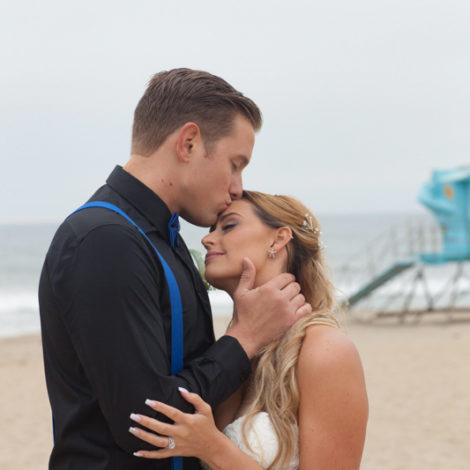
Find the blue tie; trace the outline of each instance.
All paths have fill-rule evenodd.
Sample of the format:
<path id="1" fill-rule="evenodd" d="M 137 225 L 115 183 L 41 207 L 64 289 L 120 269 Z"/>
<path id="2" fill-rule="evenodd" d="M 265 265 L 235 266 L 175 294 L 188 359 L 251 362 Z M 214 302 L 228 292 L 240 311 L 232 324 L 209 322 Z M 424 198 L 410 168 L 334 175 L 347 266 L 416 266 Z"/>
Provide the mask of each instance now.
<path id="1" fill-rule="evenodd" d="M 174 247 L 176 242 L 177 247 L 179 244 L 178 235 L 180 228 L 179 218 L 179 214 L 176 212 L 174 212 L 168 224 L 170 243 L 172 247 Z"/>
<path id="2" fill-rule="evenodd" d="M 178 212 L 174 212 L 168 224 L 170 243 L 173 248 L 176 242 L 177 247 L 179 244 L 178 234 L 180 229 L 179 216 Z M 171 459 L 171 470 L 183 470 L 183 458 L 178 456 Z M 178 372 L 181 368 L 183 364 L 180 364 L 177 370 L 172 370 L 172 374 Z"/>

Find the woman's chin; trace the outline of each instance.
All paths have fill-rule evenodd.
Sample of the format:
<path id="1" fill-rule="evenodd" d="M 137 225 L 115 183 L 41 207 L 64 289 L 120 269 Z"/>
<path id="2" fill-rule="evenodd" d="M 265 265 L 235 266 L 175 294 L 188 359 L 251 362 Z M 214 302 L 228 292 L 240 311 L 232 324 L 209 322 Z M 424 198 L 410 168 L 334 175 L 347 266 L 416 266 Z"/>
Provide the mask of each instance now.
<path id="1" fill-rule="evenodd" d="M 208 283 L 212 286 L 217 289 L 227 291 L 231 296 L 238 283 L 238 280 L 229 279 L 225 277 L 221 277 L 210 273 L 206 271 L 205 278 Z"/>
<path id="2" fill-rule="evenodd" d="M 224 283 L 219 279 L 209 276 L 206 274 L 205 278 L 208 283 L 213 287 L 217 289 L 224 290 Z"/>

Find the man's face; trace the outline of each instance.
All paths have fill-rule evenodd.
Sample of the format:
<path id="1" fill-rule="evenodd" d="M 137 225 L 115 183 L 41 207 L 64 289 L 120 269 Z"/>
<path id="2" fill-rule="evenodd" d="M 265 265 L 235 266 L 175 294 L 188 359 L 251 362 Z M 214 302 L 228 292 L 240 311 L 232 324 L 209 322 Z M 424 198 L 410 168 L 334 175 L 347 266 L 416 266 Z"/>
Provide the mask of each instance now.
<path id="1" fill-rule="evenodd" d="M 203 226 L 211 226 L 216 222 L 218 214 L 222 212 L 230 205 L 232 200 L 240 198 L 242 193 L 242 171 L 250 161 L 254 142 L 254 132 L 253 127 L 249 121 L 241 115 L 235 115 L 231 134 L 216 141 L 209 155 L 205 150 L 198 153 L 191 164 L 189 182 L 185 188 L 184 205 L 180 211 L 183 218 L 196 225 Z"/>

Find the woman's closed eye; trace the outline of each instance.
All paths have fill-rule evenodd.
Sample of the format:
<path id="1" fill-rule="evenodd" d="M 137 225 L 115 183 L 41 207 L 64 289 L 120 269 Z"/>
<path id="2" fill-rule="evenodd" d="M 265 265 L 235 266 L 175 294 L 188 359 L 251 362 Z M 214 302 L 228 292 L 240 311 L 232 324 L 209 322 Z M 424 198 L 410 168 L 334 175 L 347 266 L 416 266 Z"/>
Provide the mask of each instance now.
<path id="1" fill-rule="evenodd" d="M 231 222 L 224 224 L 221 228 L 223 232 L 228 231 L 235 227 L 237 225 L 239 225 L 235 222 Z"/>

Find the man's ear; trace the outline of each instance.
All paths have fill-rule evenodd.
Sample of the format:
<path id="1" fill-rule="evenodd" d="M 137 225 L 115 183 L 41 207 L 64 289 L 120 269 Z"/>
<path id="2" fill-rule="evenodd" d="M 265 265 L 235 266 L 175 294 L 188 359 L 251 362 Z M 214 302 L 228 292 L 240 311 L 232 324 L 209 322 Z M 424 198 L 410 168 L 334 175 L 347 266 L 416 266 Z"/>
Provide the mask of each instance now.
<path id="1" fill-rule="evenodd" d="M 277 229 L 272 247 L 278 252 L 288 244 L 292 238 L 292 231 L 290 227 L 284 226 Z"/>
<path id="2" fill-rule="evenodd" d="M 178 158 L 181 162 L 185 163 L 189 162 L 191 158 L 194 154 L 197 146 L 202 144 L 202 138 L 201 133 L 199 127 L 196 123 L 192 122 L 186 122 L 180 129 L 177 136 L 176 147 L 176 151 Z"/>

